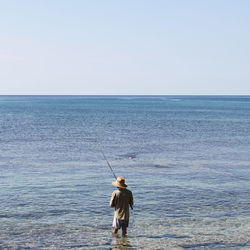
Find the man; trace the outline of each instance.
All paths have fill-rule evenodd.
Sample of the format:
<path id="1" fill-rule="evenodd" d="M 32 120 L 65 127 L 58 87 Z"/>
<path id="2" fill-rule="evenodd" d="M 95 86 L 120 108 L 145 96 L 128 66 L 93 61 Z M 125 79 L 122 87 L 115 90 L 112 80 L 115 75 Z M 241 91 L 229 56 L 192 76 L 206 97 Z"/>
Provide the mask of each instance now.
<path id="1" fill-rule="evenodd" d="M 122 234 L 124 237 L 127 233 L 127 229 L 129 222 L 129 204 L 132 209 L 133 209 L 133 196 L 131 191 L 125 188 L 128 186 L 125 184 L 125 180 L 123 177 L 119 177 L 111 184 L 117 187 L 117 190 L 112 193 L 112 196 L 110 202 L 110 206 L 115 208 L 114 209 L 113 230 L 113 234 L 117 234 L 118 230 L 122 227 Z"/>

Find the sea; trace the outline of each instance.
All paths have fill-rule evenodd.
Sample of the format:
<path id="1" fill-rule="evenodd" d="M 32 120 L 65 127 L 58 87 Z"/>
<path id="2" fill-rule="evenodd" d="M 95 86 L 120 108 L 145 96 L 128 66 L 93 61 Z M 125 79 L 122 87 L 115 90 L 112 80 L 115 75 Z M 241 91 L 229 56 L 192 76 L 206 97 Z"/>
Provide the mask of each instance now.
<path id="1" fill-rule="evenodd" d="M 0 249 L 250 249 L 250 96 L 0 96 Z M 117 188 L 111 185 L 115 178 L 108 165 L 109 163 L 116 176 L 123 176 L 134 197 L 134 208 L 131 212 L 127 238 L 122 236 L 120 231 L 117 236 L 112 236 L 113 209 L 109 205 L 112 192 Z"/>

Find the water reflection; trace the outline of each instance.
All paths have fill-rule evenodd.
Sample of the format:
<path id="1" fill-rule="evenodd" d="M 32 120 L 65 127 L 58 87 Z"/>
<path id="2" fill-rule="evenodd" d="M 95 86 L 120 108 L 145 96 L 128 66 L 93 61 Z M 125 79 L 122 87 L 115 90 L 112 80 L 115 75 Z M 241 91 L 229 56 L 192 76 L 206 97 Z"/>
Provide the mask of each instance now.
<path id="1" fill-rule="evenodd" d="M 112 240 L 111 249 L 114 250 L 118 250 L 116 249 L 122 250 L 133 249 L 132 245 L 131 245 L 128 237 L 127 236 L 123 237 L 118 234 L 119 235 L 114 236 Z"/>

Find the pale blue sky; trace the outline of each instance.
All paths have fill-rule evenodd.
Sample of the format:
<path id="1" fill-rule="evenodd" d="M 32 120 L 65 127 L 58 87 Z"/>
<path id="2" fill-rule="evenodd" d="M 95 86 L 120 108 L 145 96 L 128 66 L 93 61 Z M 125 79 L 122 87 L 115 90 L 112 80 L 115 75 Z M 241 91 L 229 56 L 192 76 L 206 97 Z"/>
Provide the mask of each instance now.
<path id="1" fill-rule="evenodd" d="M 0 0 L 0 94 L 147 94 L 151 95 L 158 94 L 241 94 L 250 95 L 250 1 L 245 0 L 134 0 L 5 0 Z"/>

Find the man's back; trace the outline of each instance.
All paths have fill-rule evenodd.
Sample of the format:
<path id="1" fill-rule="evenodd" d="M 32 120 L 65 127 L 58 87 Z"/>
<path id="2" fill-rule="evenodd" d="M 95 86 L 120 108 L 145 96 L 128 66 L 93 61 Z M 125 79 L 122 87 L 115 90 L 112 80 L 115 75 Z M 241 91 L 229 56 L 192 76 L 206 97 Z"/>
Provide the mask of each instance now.
<path id="1" fill-rule="evenodd" d="M 117 219 L 124 220 L 128 220 L 129 218 L 129 205 L 133 206 L 133 196 L 131 191 L 125 188 L 120 188 L 113 192 L 110 202 L 110 206 L 115 208 L 115 216 Z"/>

